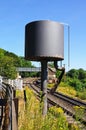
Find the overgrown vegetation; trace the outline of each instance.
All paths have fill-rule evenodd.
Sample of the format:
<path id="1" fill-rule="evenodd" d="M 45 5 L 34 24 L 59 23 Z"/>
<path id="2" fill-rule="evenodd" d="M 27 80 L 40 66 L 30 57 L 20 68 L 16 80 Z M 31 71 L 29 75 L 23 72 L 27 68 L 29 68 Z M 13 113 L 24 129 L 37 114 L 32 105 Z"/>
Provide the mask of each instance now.
<path id="1" fill-rule="evenodd" d="M 16 67 L 34 67 L 30 61 L 27 61 L 23 58 L 25 57 L 20 57 L 13 53 L 12 53 L 0 48 L 0 75 L 9 78 L 7 79 L 11 78 L 9 79 L 14 79 L 18 76 L 17 75 Z M 21 72 L 21 76 L 24 77 L 34 76 L 38 73 L 35 72 L 33 73 Z"/>
<path id="2" fill-rule="evenodd" d="M 81 68 L 77 70 L 76 69 L 72 69 L 68 72 L 66 74 L 67 78 L 68 76 L 67 81 L 69 85 L 74 87 L 76 89 L 74 90 L 81 91 L 84 89 L 86 89 L 86 71 Z"/>
<path id="3" fill-rule="evenodd" d="M 71 96 L 78 97 L 83 100 L 86 100 L 86 71 L 81 68 L 79 69 L 72 69 L 69 71 L 65 73 L 59 86 L 57 89 L 57 91 L 63 92 L 63 93 Z M 61 72 L 57 71 L 56 73 L 56 77 L 58 78 Z M 48 87 L 52 88 L 54 85 L 55 84 L 49 84 Z"/>
<path id="4" fill-rule="evenodd" d="M 73 124 L 69 126 L 65 116 L 64 117 L 63 110 L 61 108 L 57 108 L 56 106 L 49 108 L 49 110 L 46 116 L 43 116 L 42 113 L 42 104 L 40 104 L 38 100 L 37 100 L 35 96 L 31 90 L 27 88 L 26 90 L 27 94 L 27 101 L 25 105 L 22 99 L 23 95 L 23 92 L 17 92 L 17 96 L 22 98 L 20 99 L 19 112 L 19 122 L 18 129 L 21 130 L 80 130 L 78 126 L 74 124 L 73 126 Z"/>
<path id="5" fill-rule="evenodd" d="M 76 96 L 84 100 L 86 100 L 86 71 L 81 68 L 77 70 L 76 69 L 72 69 L 68 72 L 66 73 L 66 77 L 63 78 L 67 78 L 63 80 L 63 81 L 65 85 L 65 81 L 67 85 L 65 86 L 69 85 L 67 86 L 70 86 L 75 89 L 73 90 L 76 90 Z"/>

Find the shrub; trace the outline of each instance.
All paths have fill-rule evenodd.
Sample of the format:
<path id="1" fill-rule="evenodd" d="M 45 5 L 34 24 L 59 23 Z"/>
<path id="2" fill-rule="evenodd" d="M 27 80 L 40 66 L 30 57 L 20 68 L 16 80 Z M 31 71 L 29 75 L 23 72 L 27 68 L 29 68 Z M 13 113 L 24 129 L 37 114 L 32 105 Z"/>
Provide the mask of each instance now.
<path id="1" fill-rule="evenodd" d="M 86 88 L 85 90 L 81 92 L 77 91 L 77 92 L 76 96 L 83 100 L 86 100 Z"/>
<path id="2" fill-rule="evenodd" d="M 66 120 L 66 116 L 65 118 L 64 113 L 62 109 L 60 108 L 56 108 L 58 107 L 54 106 L 50 108 L 49 109 L 49 110 L 46 116 L 43 116 L 42 113 L 42 105 L 40 105 L 40 103 L 36 98 L 32 91 L 31 90 L 27 88 L 26 91 L 27 89 L 26 93 L 27 91 L 27 101 L 25 106 L 23 102 L 22 105 L 20 102 L 21 107 L 20 105 L 19 120 L 19 130 L 73 130 L 68 127 L 68 122 Z M 76 130 L 80 130 L 78 129 L 73 129 Z M 20 92 L 23 93 L 23 91 Z M 19 97 L 19 92 L 18 95 Z M 22 94 L 21 95 L 23 98 Z"/>
<path id="3" fill-rule="evenodd" d="M 83 117 L 85 113 L 85 108 L 81 106 L 79 107 L 80 106 L 75 106 L 74 108 L 75 112 L 75 116 L 77 121 Z"/>
<path id="4" fill-rule="evenodd" d="M 82 83 L 77 79 L 72 79 L 69 81 L 69 85 L 75 88 L 75 90 L 80 91 L 82 90 Z"/>

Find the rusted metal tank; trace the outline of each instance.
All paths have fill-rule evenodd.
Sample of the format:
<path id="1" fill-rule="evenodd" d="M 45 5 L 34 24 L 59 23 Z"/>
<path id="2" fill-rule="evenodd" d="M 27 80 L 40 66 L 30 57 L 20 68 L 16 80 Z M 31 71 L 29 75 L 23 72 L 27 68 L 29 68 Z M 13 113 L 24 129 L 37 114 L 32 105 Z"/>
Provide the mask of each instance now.
<path id="1" fill-rule="evenodd" d="M 40 21 L 36 21 L 29 23 L 25 26 L 25 58 L 29 60 L 35 61 L 39 61 L 44 60 L 51 61 L 55 60 L 59 61 L 64 59 L 64 26 L 61 24 L 57 22 L 46 20 L 42 20 Z"/>

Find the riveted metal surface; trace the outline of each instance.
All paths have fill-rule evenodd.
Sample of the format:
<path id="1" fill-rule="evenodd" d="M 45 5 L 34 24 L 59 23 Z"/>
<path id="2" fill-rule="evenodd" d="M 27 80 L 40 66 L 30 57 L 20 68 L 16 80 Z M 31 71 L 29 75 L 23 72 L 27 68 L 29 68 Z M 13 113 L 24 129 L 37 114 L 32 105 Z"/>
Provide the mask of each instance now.
<path id="1" fill-rule="evenodd" d="M 45 20 L 41 20 L 43 21 L 36 21 L 29 23 L 25 26 L 25 59 L 37 61 L 46 60 L 50 61 L 57 60 L 63 60 L 64 58 L 64 26 L 61 24 L 57 22 Z"/>

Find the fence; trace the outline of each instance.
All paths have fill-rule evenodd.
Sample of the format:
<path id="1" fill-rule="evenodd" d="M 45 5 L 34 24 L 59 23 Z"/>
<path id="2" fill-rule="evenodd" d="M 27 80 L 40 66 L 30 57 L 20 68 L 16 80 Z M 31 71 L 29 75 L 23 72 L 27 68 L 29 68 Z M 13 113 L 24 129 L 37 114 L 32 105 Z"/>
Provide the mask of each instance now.
<path id="1" fill-rule="evenodd" d="M 3 130 L 18 130 L 18 99 L 14 97 L 14 87 L 13 89 L 12 85 L 6 84 L 8 83 L 0 82 L 0 129 Z"/>

